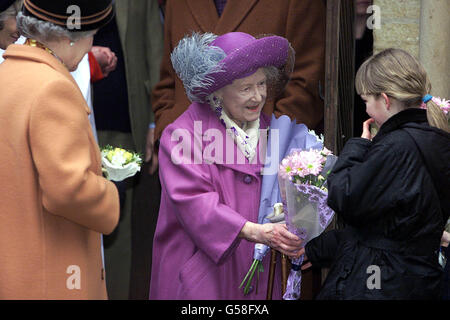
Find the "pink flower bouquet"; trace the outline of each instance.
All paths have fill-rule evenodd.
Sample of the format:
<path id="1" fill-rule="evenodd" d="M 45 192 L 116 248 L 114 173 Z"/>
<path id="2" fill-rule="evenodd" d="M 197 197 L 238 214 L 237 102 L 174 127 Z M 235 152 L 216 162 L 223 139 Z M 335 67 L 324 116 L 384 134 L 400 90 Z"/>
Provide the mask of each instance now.
<path id="1" fill-rule="evenodd" d="M 278 176 L 282 198 L 285 202 L 285 219 L 288 230 L 303 239 L 303 245 L 323 232 L 331 221 L 334 213 L 327 205 L 327 199 L 326 178 L 337 159 L 328 149 L 324 148 L 321 150 L 294 150 L 281 162 Z M 300 267 L 303 261 L 303 255 L 301 257 L 292 261 L 292 268 L 288 279 L 286 292 L 283 297 L 284 300 L 296 300 L 300 298 L 301 276 Z"/>

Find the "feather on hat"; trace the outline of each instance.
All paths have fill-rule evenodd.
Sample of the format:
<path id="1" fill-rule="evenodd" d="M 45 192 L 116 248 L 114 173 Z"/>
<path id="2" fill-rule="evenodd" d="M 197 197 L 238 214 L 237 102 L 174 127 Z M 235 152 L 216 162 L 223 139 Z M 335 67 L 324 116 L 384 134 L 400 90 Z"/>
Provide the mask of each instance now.
<path id="1" fill-rule="evenodd" d="M 252 74 L 262 67 L 275 66 L 288 75 L 293 69 L 294 52 L 288 41 L 284 38 L 279 36 L 266 36 L 258 39 L 248 34 L 241 32 L 232 32 L 219 36 L 210 33 L 200 34 L 194 32 L 191 36 L 187 36 L 181 40 L 171 54 L 171 59 L 174 70 L 182 81 L 189 99 L 194 102 L 205 102 L 207 97 L 212 93 L 238 79 L 246 77 Z"/>

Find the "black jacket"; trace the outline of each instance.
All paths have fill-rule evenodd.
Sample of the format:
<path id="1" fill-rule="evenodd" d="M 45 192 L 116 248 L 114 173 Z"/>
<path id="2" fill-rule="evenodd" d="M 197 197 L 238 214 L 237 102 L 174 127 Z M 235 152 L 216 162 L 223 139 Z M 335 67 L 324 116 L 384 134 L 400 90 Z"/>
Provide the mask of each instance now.
<path id="1" fill-rule="evenodd" d="M 329 190 L 328 204 L 347 227 L 325 233 L 306 244 L 306 254 L 314 266 L 330 267 L 330 271 L 317 299 L 434 299 L 439 297 L 442 274 L 437 255 L 443 230 L 450 213 L 450 134 L 428 125 L 425 110 L 417 109 L 408 109 L 393 116 L 384 123 L 372 141 L 360 138 L 353 138 L 348 141 L 327 181 Z"/>

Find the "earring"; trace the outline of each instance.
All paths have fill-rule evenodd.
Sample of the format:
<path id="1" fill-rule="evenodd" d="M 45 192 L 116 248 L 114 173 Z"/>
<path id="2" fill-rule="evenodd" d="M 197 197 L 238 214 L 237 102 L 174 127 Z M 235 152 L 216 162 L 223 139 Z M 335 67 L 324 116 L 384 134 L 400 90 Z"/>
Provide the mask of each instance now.
<path id="1" fill-rule="evenodd" d="M 71 48 L 73 46 L 74 46 L 75 43 L 72 41 L 70 43 Z"/>
<path id="2" fill-rule="evenodd" d="M 220 117 L 222 110 L 222 99 L 214 95 L 211 99 L 210 102 L 210 103 L 214 110 L 216 114 Z"/>
<path id="3" fill-rule="evenodd" d="M 213 96 L 211 102 L 212 106 L 215 108 L 223 107 L 222 106 L 222 99 L 216 96 Z"/>

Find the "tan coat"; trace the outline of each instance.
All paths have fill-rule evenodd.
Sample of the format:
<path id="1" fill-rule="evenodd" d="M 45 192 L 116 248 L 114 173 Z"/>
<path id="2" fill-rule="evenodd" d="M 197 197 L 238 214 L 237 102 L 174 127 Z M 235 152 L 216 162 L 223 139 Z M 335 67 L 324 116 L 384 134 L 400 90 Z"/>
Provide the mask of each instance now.
<path id="1" fill-rule="evenodd" d="M 43 49 L 20 45 L 10 45 L 4 55 L 5 61 L 0 66 L 0 280 L 0 299 L 107 299 L 101 255 L 101 233 L 109 234 L 117 226 L 119 215 L 119 203 L 118 194 L 114 184 L 101 177 L 100 154 L 92 133 L 88 118 L 89 109 L 73 78 L 62 64 Z"/>
<path id="2" fill-rule="evenodd" d="M 325 28 L 326 24 L 326 10 L 323 0 L 228 0 L 223 13 L 219 17 L 213 0 L 167 0 L 164 33 L 164 53 L 161 65 L 160 80 L 153 92 L 152 103 L 156 121 L 156 137 L 160 137 L 162 130 L 182 114 L 190 104 L 181 82 L 175 74 L 170 61 L 170 54 L 181 39 L 186 35 L 190 35 L 192 31 L 203 32 L 212 32 L 218 35 L 234 31 L 246 32 L 255 36 L 263 34 L 273 34 L 285 37 L 289 40 L 296 52 L 296 60 L 293 74 L 284 94 L 277 100 L 275 106 L 272 101 L 267 103 L 263 111 L 269 115 L 274 111 L 276 116 L 285 114 L 307 125 L 310 129 L 317 127 L 323 118 L 323 102 L 320 98 L 319 91 L 319 81 L 324 89 Z"/>

